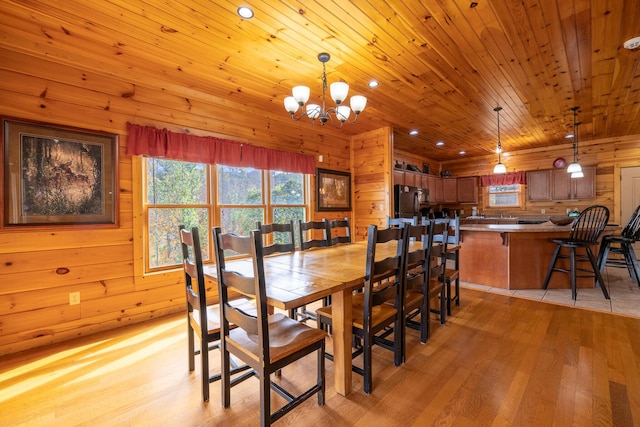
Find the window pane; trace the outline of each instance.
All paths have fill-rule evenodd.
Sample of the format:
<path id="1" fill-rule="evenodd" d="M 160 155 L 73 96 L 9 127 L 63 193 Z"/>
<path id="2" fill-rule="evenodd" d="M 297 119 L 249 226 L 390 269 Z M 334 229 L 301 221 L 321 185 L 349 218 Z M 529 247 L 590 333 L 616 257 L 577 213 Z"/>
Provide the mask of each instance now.
<path id="1" fill-rule="evenodd" d="M 191 163 L 172 160 L 147 158 L 147 202 L 151 204 L 200 204 L 207 203 L 207 179 L 206 168 L 205 164 Z"/>
<path id="2" fill-rule="evenodd" d="M 204 208 L 150 208 L 148 212 L 149 216 L 148 222 L 149 242 L 149 268 L 155 268 L 182 264 L 182 257 L 178 226 L 183 223 L 187 228 L 197 226 L 199 230 L 203 260 L 209 260 L 208 245 L 210 232 L 208 218 L 208 209 Z"/>
<path id="3" fill-rule="evenodd" d="M 221 208 L 221 228 L 224 233 L 233 233 L 244 236 L 249 235 L 249 232 L 255 229 L 256 221 L 262 221 L 264 216 L 264 209 L 260 208 Z"/>
<path id="4" fill-rule="evenodd" d="M 258 170 L 246 168 L 239 168 L 219 165 L 218 168 L 218 196 L 220 204 L 236 204 L 255 205 L 262 204 L 262 173 Z"/>
<path id="5" fill-rule="evenodd" d="M 299 233 L 297 229 L 297 220 L 305 221 L 305 211 L 303 207 L 278 207 L 273 209 L 274 223 L 287 223 L 292 220 L 294 221 L 294 242 L 296 246 L 299 246 Z M 274 233 L 274 243 L 288 243 L 288 237 L 286 237 L 280 233 Z"/>
<path id="6" fill-rule="evenodd" d="M 276 204 L 303 204 L 303 175 L 298 173 L 291 173 L 276 171 L 270 171 L 271 195 L 271 203 Z"/>

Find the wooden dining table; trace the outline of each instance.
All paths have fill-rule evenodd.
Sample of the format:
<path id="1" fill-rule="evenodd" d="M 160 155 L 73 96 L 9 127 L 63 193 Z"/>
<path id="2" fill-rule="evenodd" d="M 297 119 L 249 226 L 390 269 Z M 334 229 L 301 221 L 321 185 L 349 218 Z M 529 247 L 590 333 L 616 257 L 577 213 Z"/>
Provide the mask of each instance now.
<path id="1" fill-rule="evenodd" d="M 288 310 L 317 301 L 331 294 L 332 316 L 332 333 L 334 364 L 334 383 L 336 391 L 343 396 L 348 395 L 352 386 L 351 356 L 352 292 L 362 287 L 365 275 L 367 241 L 362 241 L 349 244 L 283 254 L 275 254 L 264 258 L 267 301 L 269 305 L 284 310 Z M 239 271 L 251 275 L 253 273 L 251 260 L 245 258 L 231 261 Z M 396 254 L 396 245 L 378 246 L 376 258 L 382 258 Z M 218 279 L 215 266 L 205 266 L 205 276 L 214 282 Z"/>

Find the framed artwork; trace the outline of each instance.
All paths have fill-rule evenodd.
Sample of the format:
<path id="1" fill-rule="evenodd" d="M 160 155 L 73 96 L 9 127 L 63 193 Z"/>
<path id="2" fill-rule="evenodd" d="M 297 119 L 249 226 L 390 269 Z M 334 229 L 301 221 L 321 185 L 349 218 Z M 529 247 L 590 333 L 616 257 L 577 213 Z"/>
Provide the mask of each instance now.
<path id="1" fill-rule="evenodd" d="M 2 187 L 4 191 L 2 214 L 2 227 L 100 224 L 117 226 L 117 169 L 118 135 L 40 123 L 2 118 L 3 158 Z"/>
<path id="2" fill-rule="evenodd" d="M 317 211 L 346 211 L 351 210 L 351 192 L 350 173 L 321 169 L 317 168 L 316 175 Z"/>

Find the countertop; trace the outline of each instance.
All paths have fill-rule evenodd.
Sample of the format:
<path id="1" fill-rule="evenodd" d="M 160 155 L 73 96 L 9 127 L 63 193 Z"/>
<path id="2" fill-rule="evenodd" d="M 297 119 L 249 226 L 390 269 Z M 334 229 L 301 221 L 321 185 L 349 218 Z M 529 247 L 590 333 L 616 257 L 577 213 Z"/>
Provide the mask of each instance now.
<path id="1" fill-rule="evenodd" d="M 540 224 L 468 224 L 460 225 L 460 231 L 466 231 L 505 232 L 509 233 L 512 232 L 519 233 L 528 232 L 526 233 L 535 232 L 560 232 L 564 231 L 568 232 L 571 228 L 571 224 L 559 226 L 548 221 Z M 614 229 L 620 226 L 617 224 L 608 224 L 606 228 L 608 230 Z"/>

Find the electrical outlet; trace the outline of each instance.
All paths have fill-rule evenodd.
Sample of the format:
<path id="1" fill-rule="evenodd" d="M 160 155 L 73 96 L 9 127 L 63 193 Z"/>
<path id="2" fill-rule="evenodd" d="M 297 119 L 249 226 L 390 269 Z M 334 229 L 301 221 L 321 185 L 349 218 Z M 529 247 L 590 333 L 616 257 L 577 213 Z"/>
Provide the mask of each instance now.
<path id="1" fill-rule="evenodd" d="M 384 204 L 380 204 L 379 208 L 382 212 L 384 209 Z"/>
<path id="2" fill-rule="evenodd" d="M 541 209 L 541 214 L 545 214 L 546 210 L 545 209 Z"/>
<path id="3" fill-rule="evenodd" d="M 71 292 L 73 293 L 69 293 L 69 304 L 71 305 L 75 305 L 80 304 L 80 292 Z"/>
<path id="4" fill-rule="evenodd" d="M 321 163 L 323 162 L 323 155 L 319 155 L 318 158 L 318 162 Z"/>

